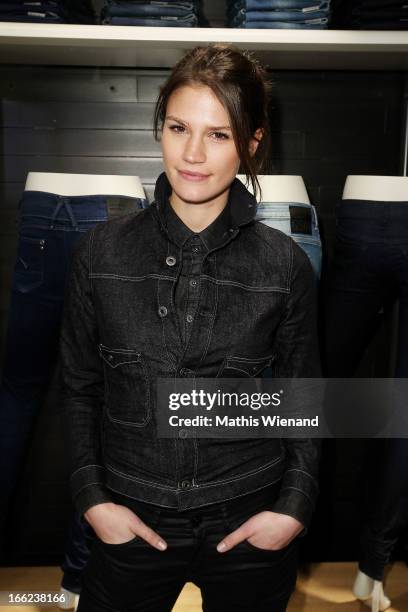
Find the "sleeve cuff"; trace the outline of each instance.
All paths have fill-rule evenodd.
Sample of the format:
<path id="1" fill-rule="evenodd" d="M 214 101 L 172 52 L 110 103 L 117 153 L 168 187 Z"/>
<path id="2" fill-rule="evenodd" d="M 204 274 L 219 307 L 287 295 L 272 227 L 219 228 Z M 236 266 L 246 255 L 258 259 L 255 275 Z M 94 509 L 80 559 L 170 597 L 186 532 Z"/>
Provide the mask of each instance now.
<path id="1" fill-rule="evenodd" d="M 317 480 L 305 470 L 297 467 L 287 469 L 284 475 L 280 494 L 272 509 L 273 511 L 289 515 L 298 520 L 304 525 L 305 529 L 300 535 L 303 537 L 307 532 L 311 522 L 319 489 Z"/>
<path id="2" fill-rule="evenodd" d="M 98 504 L 113 502 L 108 490 L 104 485 L 104 467 L 99 465 L 88 465 L 80 468 L 71 475 L 70 483 L 73 500 L 75 507 L 81 516 L 91 507 Z"/>
<path id="3" fill-rule="evenodd" d="M 74 505 L 80 516 L 83 516 L 86 511 L 93 506 L 99 504 L 112 502 L 112 499 L 107 489 L 99 484 L 91 484 L 84 487 L 74 498 Z"/>
<path id="4" fill-rule="evenodd" d="M 279 497 L 272 507 L 272 511 L 275 512 L 291 516 L 299 521 L 304 525 L 304 530 L 296 537 L 304 537 L 307 533 L 312 517 L 314 508 L 310 502 L 309 498 L 300 491 L 295 489 L 287 488 L 281 492 Z"/>

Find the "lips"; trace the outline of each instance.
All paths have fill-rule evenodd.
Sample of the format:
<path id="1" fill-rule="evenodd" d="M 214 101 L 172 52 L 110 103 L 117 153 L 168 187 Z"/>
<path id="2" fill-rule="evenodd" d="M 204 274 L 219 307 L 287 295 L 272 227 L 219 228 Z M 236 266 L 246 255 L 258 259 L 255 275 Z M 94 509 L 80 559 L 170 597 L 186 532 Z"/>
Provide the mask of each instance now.
<path id="1" fill-rule="evenodd" d="M 196 173 L 192 173 L 179 170 L 179 174 L 185 179 L 191 181 L 202 181 L 208 178 L 209 175 L 207 175 Z"/>

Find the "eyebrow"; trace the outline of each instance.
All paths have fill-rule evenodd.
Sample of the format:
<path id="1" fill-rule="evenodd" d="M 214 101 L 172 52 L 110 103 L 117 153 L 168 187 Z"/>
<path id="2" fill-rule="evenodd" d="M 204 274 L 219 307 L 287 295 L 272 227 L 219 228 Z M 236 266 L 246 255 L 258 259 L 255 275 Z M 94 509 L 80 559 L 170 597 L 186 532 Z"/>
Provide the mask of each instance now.
<path id="1" fill-rule="evenodd" d="M 166 115 L 165 119 L 172 119 L 180 123 L 184 123 L 184 124 L 188 125 L 188 123 L 174 116 L 170 115 Z M 206 126 L 210 129 L 217 130 L 226 129 L 231 130 L 231 127 L 229 126 Z"/>

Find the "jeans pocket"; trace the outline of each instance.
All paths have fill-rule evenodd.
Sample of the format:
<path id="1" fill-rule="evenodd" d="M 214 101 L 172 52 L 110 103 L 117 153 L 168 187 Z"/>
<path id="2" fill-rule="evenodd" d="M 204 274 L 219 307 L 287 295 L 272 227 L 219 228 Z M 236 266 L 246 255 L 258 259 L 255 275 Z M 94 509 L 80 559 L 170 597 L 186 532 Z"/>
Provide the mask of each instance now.
<path id="1" fill-rule="evenodd" d="M 20 235 L 19 239 L 17 256 L 12 281 L 13 290 L 22 293 L 28 293 L 41 286 L 44 280 L 44 252 L 46 243 L 45 239 Z"/>
<path id="2" fill-rule="evenodd" d="M 104 542 L 105 541 L 101 540 L 97 535 L 99 544 L 108 549 L 115 550 L 124 549 L 133 545 L 143 540 L 137 536 L 135 536 L 130 540 L 126 541 L 122 543 L 114 543 L 116 544 Z"/>
<path id="3" fill-rule="evenodd" d="M 279 481 L 263 489 L 236 499 L 226 503 L 224 507 L 224 513 L 225 527 L 228 533 L 234 531 L 253 516 L 264 511 L 270 511 L 279 494 L 281 482 Z M 268 555 L 272 560 L 275 556 L 277 561 L 281 559 L 288 554 L 294 544 L 294 540 L 284 547 L 278 550 L 264 549 L 256 546 L 246 539 L 235 546 L 248 551 L 255 552 L 261 555 Z"/>
<path id="4" fill-rule="evenodd" d="M 129 349 L 111 348 L 99 343 L 100 354 L 105 364 L 106 402 L 108 419 L 121 425 L 138 426 L 145 426 L 149 421 L 151 415 L 149 381 L 146 364 L 143 356 L 140 351 Z"/>
<path id="5" fill-rule="evenodd" d="M 110 493 L 113 503 L 124 506 L 132 510 L 140 520 L 153 530 L 156 531 L 159 524 L 159 520 L 161 515 L 161 507 L 136 500 L 110 490 Z M 122 543 L 114 544 L 107 543 L 98 538 L 98 542 L 107 550 L 120 550 L 129 548 L 131 549 L 135 546 L 145 546 L 153 548 L 151 544 L 136 534 L 133 538 Z"/>

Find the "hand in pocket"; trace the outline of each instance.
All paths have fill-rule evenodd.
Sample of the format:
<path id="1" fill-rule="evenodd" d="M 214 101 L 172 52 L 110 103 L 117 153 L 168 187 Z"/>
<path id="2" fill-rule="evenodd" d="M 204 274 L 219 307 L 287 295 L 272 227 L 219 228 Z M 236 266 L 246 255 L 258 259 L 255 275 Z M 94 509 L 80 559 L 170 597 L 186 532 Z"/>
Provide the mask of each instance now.
<path id="1" fill-rule="evenodd" d="M 302 531 L 304 527 L 302 523 L 291 516 L 270 511 L 262 511 L 248 519 L 236 529 L 227 535 L 217 546 L 218 552 L 225 552 L 231 549 L 242 541 L 246 540 L 253 546 L 265 550 L 272 550 L 276 551 L 285 547 Z"/>
<path id="2" fill-rule="evenodd" d="M 92 527 L 100 540 L 106 544 L 120 545 L 129 542 L 136 537 L 141 538 L 153 547 L 162 551 L 166 549 L 167 545 L 160 535 L 152 529 L 145 523 L 131 510 L 125 506 L 109 502 L 110 503 L 103 503 L 93 506 L 85 512 L 84 517 Z"/>

